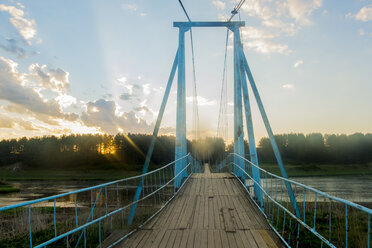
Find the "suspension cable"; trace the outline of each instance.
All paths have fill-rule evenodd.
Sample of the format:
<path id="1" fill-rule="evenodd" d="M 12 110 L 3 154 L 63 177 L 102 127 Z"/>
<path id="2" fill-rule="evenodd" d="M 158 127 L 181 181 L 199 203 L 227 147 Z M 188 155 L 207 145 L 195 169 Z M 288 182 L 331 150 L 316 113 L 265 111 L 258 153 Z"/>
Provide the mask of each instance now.
<path id="1" fill-rule="evenodd" d="M 193 38 L 192 29 L 190 26 L 190 36 L 191 48 L 192 56 L 193 76 L 193 111 L 194 139 L 198 141 L 200 131 L 199 128 L 199 123 L 198 104 L 197 94 L 196 81 L 195 61 L 194 50 L 194 45 Z M 178 0 L 178 1 L 182 8 L 189 22 L 191 22 L 191 20 L 181 0 Z"/>
<path id="2" fill-rule="evenodd" d="M 227 69 L 227 52 L 229 37 L 229 29 L 227 29 L 225 46 L 224 63 L 223 72 L 222 83 L 220 99 L 220 108 L 218 120 L 217 136 L 225 139 L 228 140 L 228 129 L 227 124 L 228 126 L 227 118 L 226 113 L 227 115 L 227 77 L 226 73 Z"/>
<path id="3" fill-rule="evenodd" d="M 191 21 L 191 20 L 183 4 L 181 0 L 178 0 L 187 18 L 190 23 Z"/>

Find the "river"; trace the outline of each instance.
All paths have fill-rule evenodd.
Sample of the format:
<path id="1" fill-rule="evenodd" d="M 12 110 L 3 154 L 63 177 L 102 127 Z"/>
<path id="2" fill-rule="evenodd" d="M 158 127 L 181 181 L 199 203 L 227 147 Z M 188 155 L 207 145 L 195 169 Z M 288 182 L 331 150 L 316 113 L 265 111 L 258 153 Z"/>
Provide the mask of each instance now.
<path id="1" fill-rule="evenodd" d="M 365 176 L 319 177 L 294 177 L 290 179 L 304 184 L 322 191 L 330 195 L 334 196 L 355 202 L 372 202 L 372 175 L 365 175 Z M 0 206 L 5 206 L 19 203 L 25 201 L 62 193 L 71 191 L 103 183 L 105 181 L 12 181 L 11 184 L 21 189 L 20 192 L 0 195 Z M 297 199 L 301 202 L 301 196 Z"/>

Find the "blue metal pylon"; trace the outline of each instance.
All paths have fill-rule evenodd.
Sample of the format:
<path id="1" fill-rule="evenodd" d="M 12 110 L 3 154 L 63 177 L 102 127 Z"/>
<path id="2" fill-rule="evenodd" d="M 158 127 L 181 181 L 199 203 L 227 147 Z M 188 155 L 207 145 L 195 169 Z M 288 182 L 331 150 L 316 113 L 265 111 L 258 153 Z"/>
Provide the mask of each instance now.
<path id="1" fill-rule="evenodd" d="M 186 156 L 187 152 L 186 131 L 186 103 L 185 70 L 185 33 L 191 28 L 181 26 L 183 27 L 179 27 L 179 37 L 178 60 L 178 72 L 177 95 L 177 108 L 176 131 L 175 161 L 176 160 L 174 172 L 175 176 L 185 168 L 187 163 L 187 159 L 179 159 Z M 174 182 L 174 186 L 177 190 L 181 185 L 183 178 L 187 177 L 187 173 L 185 169 L 181 176 L 176 177 Z"/>
<path id="2" fill-rule="evenodd" d="M 234 153 L 238 154 L 243 157 L 245 157 L 244 140 L 243 120 L 242 105 L 242 76 L 243 74 L 240 65 L 239 52 L 240 40 L 240 36 L 239 29 L 237 26 L 232 29 L 234 36 Z M 242 170 L 234 166 L 234 174 L 239 178 L 245 183 L 245 178 L 244 174 Z M 245 167 L 243 159 L 238 157 L 234 157 L 234 163 L 238 165 L 244 169 Z"/>

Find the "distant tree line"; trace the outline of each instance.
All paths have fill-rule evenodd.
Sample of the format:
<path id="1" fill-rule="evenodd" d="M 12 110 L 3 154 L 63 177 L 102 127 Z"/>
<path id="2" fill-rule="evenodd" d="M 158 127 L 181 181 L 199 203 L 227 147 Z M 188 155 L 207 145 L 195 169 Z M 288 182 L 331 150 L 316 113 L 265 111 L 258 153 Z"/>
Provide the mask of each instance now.
<path id="1" fill-rule="evenodd" d="M 357 133 L 350 135 L 341 134 L 339 135 L 323 135 L 319 133 L 314 133 L 305 135 L 298 133 L 287 134 L 275 135 L 275 139 L 277 143 L 284 162 L 288 163 L 303 164 L 309 163 L 338 164 L 368 163 L 372 162 L 372 134 L 367 134 Z M 258 148 L 259 161 L 269 163 L 276 162 L 275 158 L 269 138 L 262 138 L 259 143 Z"/>
<path id="2" fill-rule="evenodd" d="M 123 168 L 133 170 L 140 170 L 144 162 L 148 148 L 153 135 L 141 134 L 120 134 L 114 135 L 89 134 L 83 135 L 65 135 L 60 137 L 50 136 L 27 138 L 4 140 L 0 141 L 0 166 L 4 166 L 21 162 L 24 165 L 34 168 L 110 168 L 108 167 Z M 203 161 L 215 161 L 222 158 L 224 153 L 225 145 L 224 140 L 217 138 L 206 138 L 196 142 L 187 141 L 188 150 Z M 156 167 L 174 161 L 175 157 L 175 136 L 160 136 L 156 138 L 156 143 L 151 160 L 151 166 Z"/>
<path id="3" fill-rule="evenodd" d="M 50 136 L 4 140 L 0 141 L 0 166 L 14 164 L 20 162 L 25 165 L 34 168 L 87 168 L 98 167 L 107 168 L 111 167 L 135 170 L 141 170 L 152 136 L 144 134 L 121 134 L 114 135 L 65 135 L 60 137 Z M 372 134 L 365 134 L 358 133 L 350 135 L 323 135 L 318 133 L 308 134 L 288 134 L 276 135 L 275 138 L 284 161 L 288 163 L 328 163 L 337 164 L 368 163 L 372 162 Z M 195 141 L 187 141 L 188 150 L 202 162 L 214 162 L 222 160 L 227 153 L 233 151 L 233 144 L 226 145 L 223 139 L 214 137 L 208 137 Z M 175 141 L 175 136 L 161 136 L 157 138 L 150 166 L 156 167 L 174 161 Z M 269 138 L 263 138 L 259 141 L 257 149 L 259 161 L 266 163 L 275 163 L 275 159 Z M 248 143 L 245 141 L 245 150 L 248 155 Z"/>

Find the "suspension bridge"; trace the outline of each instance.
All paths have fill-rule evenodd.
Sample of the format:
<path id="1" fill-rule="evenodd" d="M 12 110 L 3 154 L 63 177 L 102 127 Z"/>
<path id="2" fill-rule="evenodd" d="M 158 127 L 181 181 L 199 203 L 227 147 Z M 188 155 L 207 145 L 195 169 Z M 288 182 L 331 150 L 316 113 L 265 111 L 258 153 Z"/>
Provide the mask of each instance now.
<path id="1" fill-rule="evenodd" d="M 1 219 L 0 230 L 2 237 L 24 237 L 30 247 L 253 247 L 353 247 L 353 240 L 358 240 L 365 247 L 370 247 L 371 225 L 372 210 L 346 200 L 331 196 L 325 193 L 289 179 L 287 174 L 259 93 L 245 55 L 241 40 L 240 29 L 246 23 L 239 21 L 213 22 L 192 22 L 188 16 L 189 22 L 174 22 L 174 27 L 179 29 L 179 43 L 142 172 L 140 175 L 70 192 L 0 208 Z M 186 133 L 185 49 L 185 34 L 189 31 L 192 39 L 191 28 L 227 28 L 226 51 L 230 31 L 233 37 L 234 79 L 234 151 L 217 164 L 200 164 L 198 158 L 187 152 Z M 149 172 L 148 169 L 163 115 L 177 70 L 177 109 L 175 161 Z M 281 174 L 280 176 L 268 172 L 259 167 L 254 134 L 248 88 L 249 84 L 255 98 L 273 148 Z M 244 137 L 243 112 L 249 143 L 249 151 L 244 151 Z M 194 96 L 196 95 L 195 72 L 194 67 Z M 219 125 L 223 126 L 223 119 L 219 117 Z M 223 116 L 227 109 L 220 111 Z M 221 93 L 221 101 L 225 97 Z"/>

